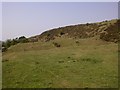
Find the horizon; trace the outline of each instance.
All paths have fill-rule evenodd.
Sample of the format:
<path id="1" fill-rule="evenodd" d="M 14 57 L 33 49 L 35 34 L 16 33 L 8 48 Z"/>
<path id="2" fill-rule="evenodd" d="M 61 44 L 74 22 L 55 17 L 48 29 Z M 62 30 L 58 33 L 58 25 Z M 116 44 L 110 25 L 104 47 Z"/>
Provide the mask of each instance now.
<path id="1" fill-rule="evenodd" d="M 63 28 L 68 26 L 81 25 L 81 24 L 87 24 L 87 23 L 92 24 L 92 23 L 99 23 L 104 21 L 98 21 L 98 22 L 86 22 L 86 23 L 81 23 L 80 24 L 78 23 L 78 24 L 70 24 L 70 25 L 60 26 L 60 27 L 51 28 L 47 30 L 45 30 L 39 34 L 34 35 L 27 37 L 25 36 L 27 38 L 33 37 L 37 35 L 39 35 L 42 34 L 42 33 L 53 29 L 52 29 Z M 11 40 L 17 38 L 24 36 L 24 35 L 18 36 L 18 37 L 14 37 L 14 38 L 8 38 L 8 39 L 4 40 L 5 42 L 6 40 L 10 40 L 11 39 Z M 111 20 L 107 20 L 107 21 L 111 21 L 111 20 L 119 20 L 119 19 L 111 19 Z M 103 20 L 106 21 L 106 20 Z M 2 41 L 3 41 L 3 40 Z"/>
<path id="2" fill-rule="evenodd" d="M 14 3 L 5 2 L 3 3 L 2 4 L 3 25 L 3 34 L 2 41 L 4 41 L 8 39 L 11 39 L 22 36 L 29 37 L 41 34 L 42 32 L 56 28 L 72 25 L 80 24 L 91 23 L 99 22 L 107 20 L 118 19 L 118 3 L 116 2 L 84 2 L 86 3 L 81 2 L 77 3 L 69 2 L 55 3 L 57 2 L 44 2 L 46 3 L 38 2 L 28 2 Z"/>

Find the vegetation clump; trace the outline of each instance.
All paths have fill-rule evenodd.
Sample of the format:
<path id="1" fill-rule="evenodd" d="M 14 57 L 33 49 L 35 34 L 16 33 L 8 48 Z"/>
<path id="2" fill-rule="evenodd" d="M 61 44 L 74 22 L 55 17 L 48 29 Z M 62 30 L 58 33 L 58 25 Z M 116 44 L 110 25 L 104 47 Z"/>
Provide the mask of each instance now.
<path id="1" fill-rule="evenodd" d="M 85 62 L 96 63 L 102 62 L 102 60 L 96 58 L 90 57 L 84 57 L 86 58 L 81 58 L 81 61 Z"/>
<path id="2" fill-rule="evenodd" d="M 77 40 L 75 42 L 79 47 L 79 41 Z"/>
<path id="3" fill-rule="evenodd" d="M 29 42 L 27 38 L 25 36 L 21 36 L 21 37 L 14 39 L 9 39 L 3 42 L 2 43 L 2 52 L 8 51 L 7 50 L 10 46 L 15 45 L 19 43 L 25 43 Z"/>
<path id="4" fill-rule="evenodd" d="M 2 52 L 8 51 L 7 50 L 7 48 L 6 47 L 2 47 Z"/>
<path id="5" fill-rule="evenodd" d="M 60 63 L 64 63 L 64 61 L 60 60 L 61 61 L 57 61 Z"/>
<path id="6" fill-rule="evenodd" d="M 61 45 L 55 42 L 53 42 L 53 45 L 56 47 L 61 47 Z"/>
<path id="7" fill-rule="evenodd" d="M 3 62 L 7 62 L 9 60 L 7 59 L 3 60 L 1 61 Z"/>
<path id="8" fill-rule="evenodd" d="M 64 35 L 65 33 L 64 32 L 60 32 L 60 35 Z"/>

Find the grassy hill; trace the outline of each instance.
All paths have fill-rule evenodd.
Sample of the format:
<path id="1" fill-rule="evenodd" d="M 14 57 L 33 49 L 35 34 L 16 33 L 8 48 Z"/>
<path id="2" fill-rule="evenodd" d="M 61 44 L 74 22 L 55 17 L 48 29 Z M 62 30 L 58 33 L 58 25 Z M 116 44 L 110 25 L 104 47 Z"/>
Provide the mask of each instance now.
<path id="1" fill-rule="evenodd" d="M 34 40 L 47 41 L 53 40 L 59 37 L 64 37 L 77 39 L 81 38 L 80 39 L 93 37 L 98 36 L 99 36 L 100 39 L 107 41 L 114 42 L 118 42 L 119 38 L 120 31 L 118 29 L 118 25 L 120 25 L 120 20 L 115 19 L 113 20 L 100 22 L 94 23 L 81 24 L 68 26 L 64 27 L 61 27 L 54 29 L 46 31 L 39 35 L 29 38 L 30 41 Z"/>
<path id="2" fill-rule="evenodd" d="M 2 59 L 3 67 L 3 88 L 76 88 L 117 88 L 118 86 L 118 44 L 113 42 L 118 42 L 118 38 L 113 34 L 118 34 L 117 28 L 116 28 L 118 21 L 114 20 L 113 20 L 109 22 L 105 22 L 90 24 L 86 24 L 89 26 L 83 25 L 76 25 L 75 27 L 78 27 L 82 29 L 75 29 L 74 30 L 74 26 L 68 26 L 63 28 L 55 29 L 48 31 L 44 32 L 40 35 L 29 38 L 31 42 L 25 43 L 19 43 L 16 45 L 11 46 L 6 52 L 3 52 L 3 61 Z M 106 24 L 110 23 L 111 22 L 110 26 L 101 30 L 99 26 L 98 28 L 97 26 L 102 23 Z M 37 39 L 39 40 L 36 42 L 32 42 L 32 40 L 34 40 Z M 103 34 L 104 32 L 108 32 L 107 34 Z M 88 28 L 93 27 L 93 30 Z M 84 34 L 89 31 L 89 34 Z M 105 37 L 109 37 L 109 39 L 107 38 L 102 38 Z M 100 36 L 103 35 L 103 37 Z M 84 26 L 86 27 L 81 27 Z M 82 33 L 77 33 L 80 32 Z M 108 35 L 110 34 L 111 36 Z"/>

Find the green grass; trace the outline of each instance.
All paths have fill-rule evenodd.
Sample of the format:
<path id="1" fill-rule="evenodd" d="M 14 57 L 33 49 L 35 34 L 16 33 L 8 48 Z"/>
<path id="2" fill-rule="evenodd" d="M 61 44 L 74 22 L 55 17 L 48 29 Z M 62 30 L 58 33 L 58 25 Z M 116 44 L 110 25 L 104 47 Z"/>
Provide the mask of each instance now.
<path id="1" fill-rule="evenodd" d="M 79 45 L 75 43 L 75 40 L 71 39 L 57 38 L 54 42 L 61 44 L 61 47 L 57 48 L 52 43 L 53 41 L 52 41 L 44 43 L 41 42 L 33 43 L 20 44 L 10 47 L 8 51 L 4 53 L 3 54 L 3 88 L 75 88 L 73 87 L 80 88 L 113 88 L 118 87 L 118 55 L 117 44 L 113 43 L 109 43 L 99 40 L 97 40 L 93 38 L 89 39 L 81 39 L 77 41 L 79 41 Z"/>

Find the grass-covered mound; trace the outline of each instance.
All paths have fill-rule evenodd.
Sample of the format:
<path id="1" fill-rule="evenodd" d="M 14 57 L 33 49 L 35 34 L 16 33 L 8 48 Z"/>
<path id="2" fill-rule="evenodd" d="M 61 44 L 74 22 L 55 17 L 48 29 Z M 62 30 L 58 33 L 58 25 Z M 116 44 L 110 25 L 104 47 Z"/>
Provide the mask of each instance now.
<path id="1" fill-rule="evenodd" d="M 31 43 L 33 42 L 25 43 L 20 43 L 16 45 L 10 47 L 7 51 L 3 53 L 3 88 L 54 88 L 75 88 L 73 87 L 80 88 L 102 88 L 107 87 L 111 88 L 118 87 L 118 48 L 116 43 L 114 43 L 103 41 L 96 37 L 85 39 L 74 39 L 61 37 L 54 40 L 52 40 L 48 42 L 40 42 L 42 41 Z M 57 48 L 57 46 L 53 44 L 56 43 L 61 46 Z"/>

